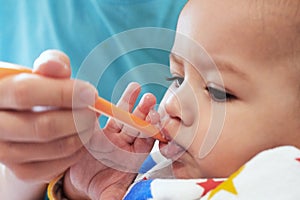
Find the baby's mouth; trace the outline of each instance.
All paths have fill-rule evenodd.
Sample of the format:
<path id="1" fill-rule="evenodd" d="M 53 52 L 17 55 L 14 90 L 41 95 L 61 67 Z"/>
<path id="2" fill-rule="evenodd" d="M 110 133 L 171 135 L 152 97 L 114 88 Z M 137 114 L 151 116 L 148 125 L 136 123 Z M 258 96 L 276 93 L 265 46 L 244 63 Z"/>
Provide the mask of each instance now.
<path id="1" fill-rule="evenodd" d="M 167 143 L 159 143 L 159 147 L 161 154 L 165 157 L 169 159 L 175 160 L 179 158 L 184 152 L 185 154 L 185 149 L 174 141 L 175 140 L 172 140 Z"/>
<path id="2" fill-rule="evenodd" d="M 161 142 L 159 143 L 159 147 L 161 154 L 165 157 L 169 159 L 175 160 L 179 158 L 185 151 L 185 148 L 184 148 L 180 145 L 172 138 L 168 132 L 168 131 L 165 126 L 164 128 L 161 129 L 163 137 L 168 141 L 167 143 Z"/>
<path id="3" fill-rule="evenodd" d="M 185 148 L 178 144 L 171 134 L 170 133 L 178 132 L 179 122 L 173 119 L 174 120 L 171 119 L 167 116 L 160 118 L 157 124 L 157 126 L 161 132 L 162 136 L 167 142 L 159 142 L 159 148 L 162 155 L 168 159 L 175 160 L 179 158 L 182 154 L 186 152 Z"/>

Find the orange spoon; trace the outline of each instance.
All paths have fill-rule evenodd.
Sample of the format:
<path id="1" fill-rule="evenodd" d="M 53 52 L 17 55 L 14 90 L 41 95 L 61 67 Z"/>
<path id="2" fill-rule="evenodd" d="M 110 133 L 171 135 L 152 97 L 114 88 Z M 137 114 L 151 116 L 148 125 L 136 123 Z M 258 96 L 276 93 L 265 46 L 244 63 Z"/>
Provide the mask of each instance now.
<path id="1" fill-rule="evenodd" d="M 111 117 L 137 130 L 148 135 L 149 136 L 155 139 L 163 142 L 167 142 L 166 140 L 161 134 L 160 130 L 148 122 L 147 122 L 128 112 L 119 108 L 110 102 L 100 97 L 98 97 L 96 102 L 94 106 L 89 106 L 89 110 L 90 109 L 98 113 L 100 113 L 108 117 Z M 22 73 L 33 73 L 31 69 L 27 68 L 14 64 L 4 62 L 0 62 L 0 79 L 11 75 L 14 75 Z"/>
<path id="2" fill-rule="evenodd" d="M 4 62 L 0 62 L 0 79 L 5 77 L 7 76 L 23 73 L 32 73 L 32 70 L 28 68 L 23 67 L 15 64 Z"/>

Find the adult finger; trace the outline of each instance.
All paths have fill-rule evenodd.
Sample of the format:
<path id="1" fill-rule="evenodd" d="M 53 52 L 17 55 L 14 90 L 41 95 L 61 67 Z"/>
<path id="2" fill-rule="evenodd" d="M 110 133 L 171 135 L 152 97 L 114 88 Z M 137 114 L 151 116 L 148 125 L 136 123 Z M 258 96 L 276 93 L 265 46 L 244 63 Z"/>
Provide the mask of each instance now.
<path id="1" fill-rule="evenodd" d="M 65 158 L 69 157 L 77 151 L 83 146 L 86 141 L 84 141 L 78 135 L 74 135 L 46 143 L 23 143 L 0 141 L 0 158 L 1 162 L 5 164 L 18 163 L 18 164 L 25 163 L 47 161 Z M 87 130 L 83 132 L 85 133 L 81 133 L 82 137 L 88 138 L 91 137 L 93 130 Z"/>
<path id="2" fill-rule="evenodd" d="M 25 163 L 12 165 L 7 165 L 8 168 L 20 179 L 26 181 L 41 181 L 48 182 L 62 173 L 81 159 L 84 154 L 84 148 L 82 148 L 70 156 L 66 158 L 52 160 L 48 161 L 36 162 Z"/>
<path id="3" fill-rule="evenodd" d="M 53 110 L 42 112 L 27 112 L 5 111 L 0 111 L 0 136 L 1 140 L 5 141 L 18 142 L 47 142 L 70 136 L 90 129 L 94 127 L 97 120 L 95 113 L 87 109 L 81 109 L 79 110 Z"/>
<path id="4" fill-rule="evenodd" d="M 19 110 L 23 109 L 30 109 L 35 106 L 49 106 L 65 108 L 77 108 L 86 107 L 89 105 L 93 105 L 97 97 L 97 90 L 90 84 L 86 82 L 77 80 L 61 79 L 54 79 L 38 75 L 32 74 L 22 74 L 18 75 L 12 76 L 0 80 L 0 109 L 15 109 Z"/>
<path id="5" fill-rule="evenodd" d="M 62 52 L 57 50 L 50 49 L 43 52 L 35 61 L 33 65 L 33 72 L 44 76 L 58 78 L 69 78 L 71 74 L 70 61 L 68 56 Z"/>

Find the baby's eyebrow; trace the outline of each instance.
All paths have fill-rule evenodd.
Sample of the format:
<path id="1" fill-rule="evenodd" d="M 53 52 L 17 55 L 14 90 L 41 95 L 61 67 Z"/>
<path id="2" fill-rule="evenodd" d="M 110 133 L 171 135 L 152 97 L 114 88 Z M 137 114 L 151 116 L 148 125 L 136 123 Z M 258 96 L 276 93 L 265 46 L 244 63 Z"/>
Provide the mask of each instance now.
<path id="1" fill-rule="evenodd" d="M 215 61 L 215 63 L 217 67 L 220 71 L 224 71 L 230 73 L 235 74 L 240 77 L 244 79 L 248 79 L 249 78 L 247 74 L 231 63 L 227 62 L 221 62 Z"/>
<path id="2" fill-rule="evenodd" d="M 242 71 L 236 66 L 229 62 L 220 61 L 216 60 L 214 60 L 214 62 L 216 65 L 218 69 L 218 70 L 234 74 L 245 80 L 249 79 L 249 77 L 246 73 Z M 172 61 L 181 64 L 179 63 L 183 63 L 183 61 L 181 57 L 171 52 L 169 57 Z"/>
<path id="3" fill-rule="evenodd" d="M 182 58 L 177 55 L 171 52 L 169 56 L 169 59 L 177 63 L 182 63 L 184 62 L 180 59 Z"/>

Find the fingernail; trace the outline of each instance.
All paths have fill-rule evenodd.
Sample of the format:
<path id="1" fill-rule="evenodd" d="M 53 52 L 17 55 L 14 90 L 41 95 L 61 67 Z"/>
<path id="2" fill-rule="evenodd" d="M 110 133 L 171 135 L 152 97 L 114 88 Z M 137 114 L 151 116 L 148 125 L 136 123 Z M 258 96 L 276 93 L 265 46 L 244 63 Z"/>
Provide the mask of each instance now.
<path id="1" fill-rule="evenodd" d="M 152 109 L 151 109 L 148 114 L 146 118 L 146 121 L 149 122 L 154 125 L 159 123 L 160 119 L 160 116 L 158 112 Z"/>
<path id="2" fill-rule="evenodd" d="M 33 70 L 35 70 L 40 67 L 40 66 L 49 62 L 58 63 L 59 63 L 59 64 L 64 66 L 64 68 L 68 68 L 68 66 L 63 60 L 59 59 L 59 57 L 51 55 L 44 54 L 46 55 L 42 55 L 35 60 L 33 64 Z"/>
<path id="3" fill-rule="evenodd" d="M 86 85 L 83 89 L 80 90 L 79 96 L 81 104 L 88 105 L 94 105 L 97 97 L 97 93 L 96 91 L 91 85 L 87 84 Z"/>
<path id="4" fill-rule="evenodd" d="M 64 69 L 69 70 L 69 65 L 65 63 L 64 65 Z"/>
<path id="5" fill-rule="evenodd" d="M 80 100 L 83 101 L 81 102 L 89 105 L 93 105 L 95 103 L 96 95 L 95 91 L 92 89 L 87 89 L 83 90 L 80 94 Z"/>
<path id="6" fill-rule="evenodd" d="M 153 98 L 153 95 L 148 93 L 147 93 L 143 95 L 139 104 L 141 105 L 141 109 L 146 111 L 148 112 L 150 108 L 148 107 L 151 106 L 152 108 L 155 103 L 155 98 Z"/>

